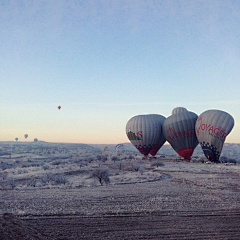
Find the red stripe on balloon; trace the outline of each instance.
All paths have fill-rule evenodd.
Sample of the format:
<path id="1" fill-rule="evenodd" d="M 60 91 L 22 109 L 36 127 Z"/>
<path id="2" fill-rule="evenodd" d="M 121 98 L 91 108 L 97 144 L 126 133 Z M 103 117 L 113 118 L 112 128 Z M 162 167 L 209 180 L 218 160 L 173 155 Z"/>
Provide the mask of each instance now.
<path id="1" fill-rule="evenodd" d="M 185 148 L 179 149 L 177 153 L 182 157 L 185 159 L 191 160 L 190 159 L 191 157 L 195 148 L 193 147 L 189 147 Z"/>
<path id="2" fill-rule="evenodd" d="M 153 147 L 152 146 L 148 146 L 144 145 L 142 146 L 140 145 L 135 147 L 139 150 L 139 152 L 145 156 L 146 157 L 147 157 L 149 153 L 152 149 Z"/>

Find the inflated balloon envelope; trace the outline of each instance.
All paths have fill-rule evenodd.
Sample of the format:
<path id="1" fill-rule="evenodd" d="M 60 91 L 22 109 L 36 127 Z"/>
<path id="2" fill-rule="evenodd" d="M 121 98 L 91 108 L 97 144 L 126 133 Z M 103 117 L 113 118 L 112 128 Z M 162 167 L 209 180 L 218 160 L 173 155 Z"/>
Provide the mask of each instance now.
<path id="1" fill-rule="evenodd" d="M 146 156 L 150 153 L 153 148 L 158 147 L 159 147 L 159 140 L 161 140 L 162 136 L 162 125 L 160 120 L 159 122 L 159 118 L 163 117 L 164 118 L 163 116 L 159 115 L 159 117 L 155 116 L 158 114 L 149 114 L 147 115 L 138 115 L 133 117 L 127 122 L 126 129 L 126 133 L 128 138 L 133 145 L 138 149 L 140 153 Z"/>
<path id="2" fill-rule="evenodd" d="M 109 150 L 107 145 L 104 146 L 103 145 L 101 151 L 102 149 L 102 152 L 108 151 Z"/>
<path id="3" fill-rule="evenodd" d="M 118 153 L 122 152 L 124 149 L 124 145 L 122 144 L 117 144 L 115 147 L 115 151 Z"/>
<path id="4" fill-rule="evenodd" d="M 166 141 L 166 140 L 163 134 L 162 129 L 163 122 L 164 122 L 166 118 L 164 116 L 157 114 L 150 114 L 150 116 L 153 116 L 156 120 L 156 122 L 157 120 L 160 126 L 161 124 L 161 134 L 159 134 L 156 140 L 157 140 L 157 143 L 156 144 L 149 153 L 153 156 L 155 156 L 160 149 Z"/>
<path id="5" fill-rule="evenodd" d="M 178 113 L 188 111 L 186 108 L 182 107 L 177 107 L 172 110 L 172 115 Z"/>
<path id="6" fill-rule="evenodd" d="M 182 157 L 186 159 L 190 160 L 195 148 L 198 144 L 198 142 L 195 131 L 195 124 L 198 117 L 195 113 L 188 111 L 181 111 L 183 112 L 176 113 L 170 116 L 164 121 L 163 126 L 163 133 L 166 139 L 171 145 L 176 152 Z"/>
<path id="7" fill-rule="evenodd" d="M 197 120 L 195 128 L 197 137 L 200 144 L 206 157 L 211 161 L 215 162 L 219 162 L 219 158 L 222 150 L 223 145 L 227 136 L 231 131 L 234 125 L 234 120 L 232 116 L 226 112 L 219 110 L 208 110 L 200 114 L 200 115 Z"/>

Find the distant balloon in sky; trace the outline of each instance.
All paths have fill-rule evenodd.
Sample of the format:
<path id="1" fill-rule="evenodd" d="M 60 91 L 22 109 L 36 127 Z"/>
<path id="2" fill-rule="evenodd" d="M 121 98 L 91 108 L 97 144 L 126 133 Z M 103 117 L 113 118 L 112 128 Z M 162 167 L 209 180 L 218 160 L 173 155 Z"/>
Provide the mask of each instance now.
<path id="1" fill-rule="evenodd" d="M 26 134 L 24 135 L 25 139 L 28 137 L 28 134 Z"/>
<path id="2" fill-rule="evenodd" d="M 61 106 L 56 107 L 60 110 L 61 108 Z"/>
<path id="3" fill-rule="evenodd" d="M 103 146 L 101 150 L 103 151 L 101 152 L 108 151 L 109 150 L 106 144 L 105 146 Z"/>
<path id="4" fill-rule="evenodd" d="M 166 118 L 164 116 L 157 114 L 149 114 L 152 116 L 157 120 L 155 121 L 158 121 L 161 126 L 161 134 L 158 135 L 158 142 L 156 146 L 154 146 L 150 152 L 151 155 L 154 156 L 156 155 L 159 150 L 163 145 L 166 141 L 166 140 L 162 131 L 162 127 L 163 123 L 164 122 Z"/>
<path id="5" fill-rule="evenodd" d="M 37 142 L 39 140 L 36 138 L 34 138 L 34 142 Z"/>
<path id="6" fill-rule="evenodd" d="M 182 107 L 177 107 L 172 110 L 172 115 L 178 113 L 186 111 L 188 111 L 186 108 Z"/>
<path id="7" fill-rule="evenodd" d="M 177 113 L 170 116 L 164 121 L 163 126 L 163 132 L 166 139 L 171 145 L 176 152 L 182 157 L 185 159 L 190 160 L 195 148 L 198 144 L 198 142 L 195 131 L 195 124 L 198 117 L 195 113 L 187 111 L 182 111 L 184 112 Z"/>
<path id="8" fill-rule="evenodd" d="M 18 141 L 18 138 L 16 136 L 15 141 Z"/>
<path id="9" fill-rule="evenodd" d="M 138 149 L 140 153 L 146 156 L 150 153 L 150 152 L 155 146 L 159 145 L 159 139 L 161 138 L 162 132 L 161 124 L 159 124 L 159 121 L 154 116 L 150 115 L 138 115 L 133 117 L 127 122 L 126 129 L 126 133 L 128 138 L 133 145 Z"/>
<path id="10" fill-rule="evenodd" d="M 118 144 L 115 146 L 115 150 L 117 153 L 121 153 L 124 149 L 124 145 L 122 144 Z"/>
<path id="11" fill-rule="evenodd" d="M 195 128 L 196 130 L 196 135 L 205 155 L 210 161 L 215 162 L 219 162 L 219 158 L 221 153 L 224 142 L 227 136 L 231 131 L 234 125 L 234 120 L 232 116 L 226 112 L 219 110 L 207 110 L 200 115 L 197 120 Z"/>

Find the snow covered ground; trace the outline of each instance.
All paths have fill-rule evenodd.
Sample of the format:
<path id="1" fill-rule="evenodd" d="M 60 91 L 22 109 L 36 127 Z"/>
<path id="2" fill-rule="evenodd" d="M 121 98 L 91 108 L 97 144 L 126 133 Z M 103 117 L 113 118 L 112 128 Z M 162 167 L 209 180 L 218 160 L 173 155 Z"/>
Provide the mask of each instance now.
<path id="1" fill-rule="evenodd" d="M 122 153 L 118 153 L 111 151 L 102 152 L 98 149 L 86 145 L 56 144 L 16 144 L 10 155 L 1 155 L 0 186 L 0 190 L 3 197 L 12 195 L 13 201 L 9 197 L 8 204 L 1 204 L 0 212 L 9 212 L 27 214 L 42 214 L 49 213 L 46 207 L 35 212 L 33 207 L 28 207 L 28 204 L 23 204 L 25 207 L 19 207 L 15 204 L 15 200 L 20 196 L 24 199 L 26 195 L 32 192 L 40 194 L 56 194 L 64 191 L 68 192 L 68 197 L 71 192 L 79 194 L 81 192 L 94 192 L 95 195 L 104 190 L 111 191 L 108 189 L 121 189 L 123 185 L 129 184 L 131 190 L 137 184 L 157 182 L 161 185 L 160 181 L 178 181 L 198 187 L 204 186 L 211 189 L 218 188 L 223 188 L 227 185 L 231 185 L 233 180 L 230 178 L 228 183 L 227 179 L 222 177 L 228 175 L 235 176 L 240 176 L 240 165 L 210 164 L 195 162 L 187 162 L 174 159 L 164 158 L 159 159 L 145 158 L 135 152 L 127 151 Z M 70 209 L 61 207 L 61 212 L 68 212 Z M 240 185 L 235 185 L 237 190 Z"/>
<path id="2" fill-rule="evenodd" d="M 59 239 L 94 239 L 94 235 L 88 235 L 88 231 L 79 227 L 85 219 L 89 218 L 91 228 L 101 232 L 112 231 L 116 230 L 116 226 L 111 228 L 108 221 L 101 231 L 91 225 L 97 219 L 108 219 L 117 222 L 117 225 L 123 224 L 122 220 L 129 221 L 130 216 L 135 219 L 136 217 L 140 220 L 135 227 L 149 225 L 154 221 L 158 233 L 164 233 L 164 229 L 160 230 L 165 218 L 169 217 L 168 221 L 184 217 L 187 226 L 179 226 L 176 237 L 188 226 L 195 235 L 196 239 L 212 239 L 205 236 L 214 236 L 218 239 L 238 239 L 240 219 L 240 165 L 211 164 L 196 162 L 187 162 L 169 158 L 153 159 L 143 159 L 138 153 L 129 151 L 118 155 L 112 151 L 102 153 L 100 150 L 88 146 L 62 145 L 34 145 L 30 148 L 23 144 L 15 147 L 10 156 L 5 148 L 6 154 L 1 155 L 0 213 L 11 213 L 32 225 L 30 226 L 42 233 L 46 230 L 46 234 L 63 234 L 66 238 L 55 238 Z M 200 223 L 207 222 L 209 227 L 197 233 L 192 221 L 199 218 Z M 225 231 L 223 238 L 216 234 L 216 228 L 223 220 L 228 218 L 231 220 L 221 228 Z M 75 222 L 77 218 L 80 222 L 78 226 L 71 234 L 72 228 L 63 230 L 67 220 Z M 70 235 L 75 236 L 79 234 L 79 228 L 90 238 L 71 238 Z M 95 174 L 100 172 L 105 173 L 101 176 L 102 182 Z M 144 234 L 150 237 L 148 228 L 144 228 Z M 168 235 L 172 231 L 169 226 L 165 226 L 168 231 Z M 56 227 L 50 224 L 56 220 Z M 214 222 L 208 222 L 212 217 Z M 176 230 L 179 223 L 171 222 L 176 224 Z M 129 236 L 134 233 L 128 232 Z M 205 224 L 201 228 L 206 228 Z M 148 239 L 158 239 L 153 237 Z"/>

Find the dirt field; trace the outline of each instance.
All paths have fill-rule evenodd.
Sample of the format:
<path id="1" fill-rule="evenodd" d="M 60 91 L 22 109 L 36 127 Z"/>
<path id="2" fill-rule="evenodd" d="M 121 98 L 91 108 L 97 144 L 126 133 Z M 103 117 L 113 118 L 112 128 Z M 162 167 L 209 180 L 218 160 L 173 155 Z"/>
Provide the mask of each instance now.
<path id="1" fill-rule="evenodd" d="M 11 212 L 11 209 L 18 209 L 13 211 L 14 215 L 1 215 L 1 239 L 101 239 L 240 239 L 240 173 L 238 168 L 230 166 L 222 168 L 216 165 L 209 165 L 206 171 L 206 166 L 200 165 L 191 170 L 193 165 L 186 163 L 166 163 L 166 168 L 160 171 L 164 178 L 158 181 L 141 183 L 112 185 L 74 189 L 40 189 L 24 191 L 9 191 L 1 192 L 6 212 Z"/>

